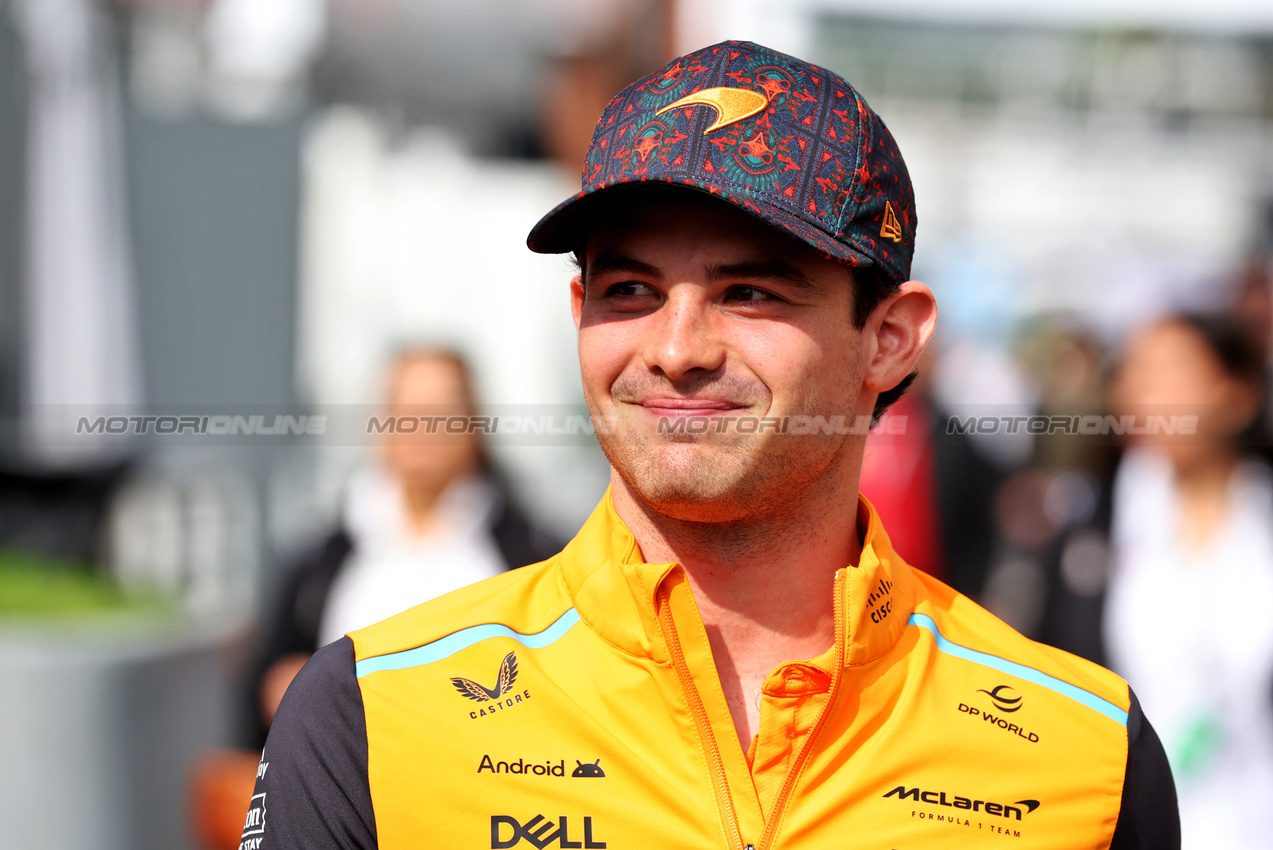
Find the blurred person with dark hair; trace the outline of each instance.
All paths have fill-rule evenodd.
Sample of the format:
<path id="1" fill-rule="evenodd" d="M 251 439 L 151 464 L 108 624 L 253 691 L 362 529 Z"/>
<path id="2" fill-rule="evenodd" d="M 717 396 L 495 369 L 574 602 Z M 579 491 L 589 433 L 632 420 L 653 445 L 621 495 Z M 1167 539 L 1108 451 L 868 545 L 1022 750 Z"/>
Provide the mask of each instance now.
<path id="1" fill-rule="evenodd" d="M 289 570 L 270 623 L 259 693 L 261 719 L 268 725 L 291 679 L 316 649 L 350 632 L 471 583 L 551 556 L 561 544 L 531 524 L 494 473 L 479 432 L 426 434 L 423 427 L 414 433 L 390 432 L 380 446 L 379 463 L 360 470 L 349 484 L 341 527 Z M 411 347 L 394 356 L 387 375 L 386 414 L 393 416 L 474 416 L 477 410 L 469 368 L 457 352 L 437 347 Z"/>
<path id="2" fill-rule="evenodd" d="M 1228 312 L 1232 315 L 1258 356 L 1263 357 L 1266 368 L 1273 363 L 1273 257 L 1261 254 L 1250 259 L 1238 272 L 1232 303 Z"/>
<path id="3" fill-rule="evenodd" d="M 1238 273 L 1233 299 L 1227 312 L 1232 315 L 1258 356 L 1262 359 L 1265 371 L 1263 419 L 1266 456 L 1273 457 L 1273 452 L 1268 450 L 1273 443 L 1273 254 L 1266 252 L 1252 257 Z"/>
<path id="4" fill-rule="evenodd" d="M 1160 321 L 1132 337 L 1115 377 L 1110 396 L 1116 416 L 1132 415 L 1141 426 L 1152 417 L 1197 416 L 1195 433 L 1133 436 L 1116 475 L 1113 498 L 1112 565 L 1103 621 L 1106 647 L 1112 666 L 1129 680 L 1154 718 L 1176 778 L 1185 847 L 1273 848 L 1273 650 L 1273 472 L 1256 447 L 1264 382 L 1261 360 L 1237 321 L 1227 318 L 1180 315 Z"/>

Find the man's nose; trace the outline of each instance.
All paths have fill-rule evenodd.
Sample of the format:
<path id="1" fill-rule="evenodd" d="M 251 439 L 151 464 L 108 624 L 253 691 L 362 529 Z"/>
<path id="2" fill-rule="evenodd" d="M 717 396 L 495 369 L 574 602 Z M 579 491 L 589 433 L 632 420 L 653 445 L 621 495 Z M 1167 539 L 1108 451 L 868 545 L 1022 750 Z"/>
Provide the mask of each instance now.
<path id="1" fill-rule="evenodd" d="M 650 369 L 661 371 L 670 379 L 678 380 L 688 376 L 695 370 L 715 371 L 725 364 L 725 347 L 721 342 L 710 302 L 698 290 L 675 287 L 659 310 L 659 320 L 653 324 L 645 352 L 645 363 Z"/>

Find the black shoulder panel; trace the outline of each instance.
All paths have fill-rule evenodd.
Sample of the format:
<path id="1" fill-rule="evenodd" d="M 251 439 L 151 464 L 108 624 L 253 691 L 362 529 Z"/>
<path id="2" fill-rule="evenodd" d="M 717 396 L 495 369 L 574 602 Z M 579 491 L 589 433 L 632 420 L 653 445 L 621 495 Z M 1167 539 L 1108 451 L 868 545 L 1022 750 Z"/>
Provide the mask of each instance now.
<path id="1" fill-rule="evenodd" d="M 295 678 L 281 703 L 265 745 L 240 850 L 375 850 L 377 839 L 367 771 L 368 748 L 364 710 L 356 675 L 353 642 L 347 636 L 319 650 Z"/>
<path id="2" fill-rule="evenodd" d="M 1131 704 L 1128 716 L 1128 754 L 1120 813 L 1110 850 L 1178 850 L 1182 844 L 1175 786 L 1164 750 L 1156 733 L 1144 715 L 1135 694 L 1129 690 Z"/>

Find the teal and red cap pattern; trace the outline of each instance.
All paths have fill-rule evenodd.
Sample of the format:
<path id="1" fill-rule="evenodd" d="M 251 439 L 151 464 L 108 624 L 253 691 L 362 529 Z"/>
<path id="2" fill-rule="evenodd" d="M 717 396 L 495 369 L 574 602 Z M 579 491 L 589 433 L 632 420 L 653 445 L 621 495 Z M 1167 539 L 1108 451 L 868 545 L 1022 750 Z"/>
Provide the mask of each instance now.
<path id="1" fill-rule="evenodd" d="M 723 42 L 675 59 L 660 72 L 637 81 L 618 94 L 605 109 L 592 136 L 582 175 L 582 191 L 541 218 L 528 237 L 529 248 L 540 253 L 562 253 L 576 249 L 592 223 L 590 200 L 611 187 L 641 183 L 675 184 L 703 191 L 735 205 L 827 256 L 853 266 L 876 266 L 894 283 L 909 279 L 916 223 L 913 189 L 897 144 L 881 120 L 846 80 L 821 67 L 749 42 Z"/>

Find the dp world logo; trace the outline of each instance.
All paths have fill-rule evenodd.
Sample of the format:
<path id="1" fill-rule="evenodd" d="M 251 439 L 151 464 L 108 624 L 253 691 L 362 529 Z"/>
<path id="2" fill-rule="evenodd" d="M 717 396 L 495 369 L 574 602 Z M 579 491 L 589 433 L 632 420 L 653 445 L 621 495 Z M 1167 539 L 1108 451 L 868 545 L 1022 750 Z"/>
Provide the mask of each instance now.
<path id="1" fill-rule="evenodd" d="M 584 848 L 588 850 L 600 850 L 607 847 L 607 842 L 594 838 L 592 818 L 584 816 L 582 827 L 582 842 L 569 837 L 570 824 L 567 816 L 561 816 L 555 821 L 538 814 L 524 824 L 513 817 L 505 815 L 492 815 L 491 820 L 491 850 L 500 850 L 517 847 L 523 840 L 540 850 L 556 843 L 560 848 Z"/>
<path id="2" fill-rule="evenodd" d="M 1022 707 L 1022 698 L 1010 687 L 1006 685 L 1000 685 L 991 690 L 979 689 L 978 692 L 987 694 L 998 710 L 1004 713 L 1014 713 Z"/>

